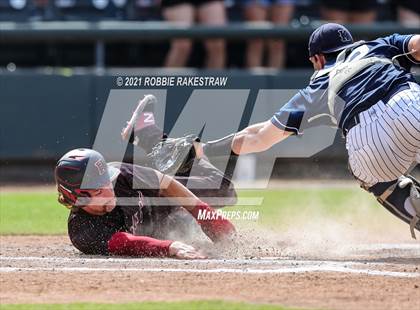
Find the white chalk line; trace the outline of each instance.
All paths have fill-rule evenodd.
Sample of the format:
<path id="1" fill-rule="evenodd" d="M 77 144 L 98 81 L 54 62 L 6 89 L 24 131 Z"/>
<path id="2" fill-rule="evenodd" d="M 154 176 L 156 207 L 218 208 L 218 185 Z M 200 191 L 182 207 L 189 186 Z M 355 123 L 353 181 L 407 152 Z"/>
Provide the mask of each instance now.
<path id="1" fill-rule="evenodd" d="M 20 267 L 13 266 L 0 267 L 0 272 L 46 272 L 44 271 L 55 272 L 159 272 L 209 273 L 231 273 L 254 274 L 275 274 L 317 272 L 331 272 L 348 273 L 368 275 L 412 278 L 420 276 L 420 272 L 403 272 L 380 270 L 373 269 L 372 267 L 389 267 L 388 263 L 370 263 L 331 261 L 299 260 L 289 260 L 274 258 L 272 260 L 238 259 L 232 259 L 228 260 L 220 259 L 193 260 L 161 259 L 110 258 L 79 258 L 57 257 L 0 257 L 0 261 L 9 262 L 17 262 L 21 261 L 32 262 L 41 262 L 46 264 L 73 263 L 121 263 L 125 264 L 142 263 L 173 263 L 185 266 L 185 264 L 210 264 L 222 265 L 241 264 L 254 266 L 238 268 L 199 268 L 133 267 L 120 266 L 114 267 Z M 266 266 L 268 265 L 272 268 L 256 269 L 255 265 Z M 362 267 L 362 269 L 350 268 L 352 267 Z"/>
<path id="2" fill-rule="evenodd" d="M 15 261 L 42 262 L 47 264 L 62 263 L 112 263 L 128 264 L 141 263 L 168 263 L 181 265 L 190 264 L 197 264 L 238 265 L 275 265 L 282 266 L 315 265 L 319 265 L 327 263 L 342 266 L 366 266 L 367 262 L 342 261 L 338 260 L 314 260 L 288 259 L 284 257 L 266 257 L 255 259 L 210 259 L 188 260 L 183 260 L 171 258 L 144 258 L 138 257 L 124 258 L 106 257 L 108 258 L 86 257 L 56 257 L 52 256 L 48 257 L 26 256 L 0 256 L 0 261 Z M 389 263 L 374 262 L 374 266 L 388 266 Z"/>
<path id="3" fill-rule="evenodd" d="M 290 273 L 294 274 L 298 273 L 319 272 L 330 272 L 349 273 L 362 275 L 395 277 L 406 278 L 411 278 L 420 277 L 420 274 L 405 272 L 398 272 L 374 270 L 352 269 L 354 268 L 326 266 L 310 266 L 306 267 L 287 268 L 273 269 L 254 269 L 249 268 L 244 269 L 230 268 L 200 269 L 182 268 L 101 268 L 79 267 L 61 267 L 57 268 L 35 267 L 24 268 L 8 267 L 0 267 L 0 273 L 21 272 L 92 272 L 141 272 L 194 273 L 226 273 L 249 274 L 286 274 Z"/>
<path id="4" fill-rule="evenodd" d="M 292 260 L 284 257 L 266 257 L 255 259 L 210 259 L 188 260 L 183 260 L 171 258 L 145 258 L 137 257 L 123 258 L 109 257 L 105 258 L 91 257 L 65 257 L 51 256 L 47 257 L 29 256 L 0 256 L 0 261 L 29 261 L 27 262 L 39 261 L 47 263 L 73 262 L 74 263 L 122 263 L 126 264 L 139 262 L 156 263 L 169 263 L 182 264 L 189 263 L 208 264 L 210 263 L 226 265 L 235 264 L 233 265 L 244 264 L 266 265 L 307 264 L 316 264 L 325 262 L 325 260 L 300 260 L 296 259 Z M 356 263 L 352 261 L 337 261 L 338 263 L 347 265 Z M 375 263 L 375 265 L 382 264 L 380 263 Z"/>
<path id="5" fill-rule="evenodd" d="M 46 257 L 34 256 L 2 256 L 0 253 L 0 261 L 28 261 L 30 262 L 39 261 L 47 263 L 65 263 L 69 262 L 76 263 L 118 263 L 129 264 L 141 262 L 144 263 L 171 263 L 183 265 L 191 263 L 198 264 L 207 264 L 212 263 L 220 265 L 236 265 L 240 264 L 245 265 L 279 265 L 283 266 L 288 265 L 310 265 L 326 263 L 333 264 L 339 264 L 344 266 L 353 265 L 365 266 L 368 264 L 378 266 L 389 266 L 389 263 L 374 261 L 376 262 L 362 261 L 346 261 L 339 259 L 291 259 L 286 256 L 282 257 L 273 256 L 271 257 L 227 259 L 217 258 L 194 260 L 183 260 L 171 258 L 152 258 L 130 257 L 104 257 L 96 256 L 74 257 L 50 256 Z M 407 250 L 420 249 L 420 245 L 414 244 L 402 244 L 403 248 Z M 391 249 L 390 245 L 384 248 Z"/>
<path id="6" fill-rule="evenodd" d="M 418 253 L 420 256 L 420 243 L 416 242 L 418 243 L 403 243 L 399 244 L 387 243 L 365 244 L 361 244 L 357 245 L 349 246 L 350 250 L 352 248 L 359 250 L 415 250 L 419 251 Z"/>

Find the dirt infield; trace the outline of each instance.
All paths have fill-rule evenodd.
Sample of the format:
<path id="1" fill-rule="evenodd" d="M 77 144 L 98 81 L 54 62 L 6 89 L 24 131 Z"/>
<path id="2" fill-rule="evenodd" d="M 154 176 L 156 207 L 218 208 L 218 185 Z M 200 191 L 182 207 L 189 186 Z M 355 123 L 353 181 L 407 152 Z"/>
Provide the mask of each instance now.
<path id="1" fill-rule="evenodd" d="M 169 259 L 111 258 L 85 256 L 74 250 L 65 236 L 46 237 L 36 236 L 2 236 L 0 259 L 0 299 L 2 303 L 74 302 L 78 301 L 111 302 L 210 299 L 219 299 L 265 303 L 277 303 L 290 306 L 339 309 L 417 309 L 420 305 L 420 243 L 370 244 L 347 246 L 336 253 L 316 254 L 284 254 L 278 249 L 260 249 L 248 250 L 246 255 L 232 257 L 232 252 L 218 252 L 217 257 L 202 261 L 185 261 Z"/>

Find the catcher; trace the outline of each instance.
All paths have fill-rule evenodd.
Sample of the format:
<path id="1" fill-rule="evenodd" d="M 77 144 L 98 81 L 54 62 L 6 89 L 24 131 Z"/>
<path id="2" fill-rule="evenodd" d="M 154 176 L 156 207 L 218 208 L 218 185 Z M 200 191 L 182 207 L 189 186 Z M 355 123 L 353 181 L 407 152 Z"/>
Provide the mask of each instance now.
<path id="1" fill-rule="evenodd" d="M 412 66 L 420 63 L 420 34 L 405 35 L 395 34 L 370 41 L 362 41 L 354 42 L 351 34 L 342 24 L 328 23 L 320 26 L 310 36 L 308 46 L 309 58 L 315 71 L 307 87 L 298 91 L 271 119 L 257 124 L 251 125 L 239 132 L 215 141 L 210 141 L 203 147 L 207 156 L 216 156 L 231 151 L 235 155 L 262 152 L 292 135 L 302 135 L 306 129 L 324 125 L 340 128 L 346 140 L 346 147 L 349 157 L 349 167 L 352 174 L 357 180 L 362 188 L 373 194 L 381 205 L 409 225 L 412 237 L 416 239 L 415 230 L 420 231 L 420 181 L 408 174 L 414 166 L 420 164 L 420 86 L 411 72 Z"/>
<path id="2" fill-rule="evenodd" d="M 84 254 L 172 257 L 187 259 L 206 258 L 203 254 L 192 246 L 180 241 L 171 240 L 170 236 L 189 234 L 194 221 L 199 225 L 204 233 L 215 243 L 231 238 L 235 231 L 234 225 L 203 201 L 219 197 L 223 202 L 212 201 L 216 207 L 223 207 L 224 203 L 232 204 L 236 203 L 236 193 L 231 182 L 204 157 L 200 144 L 192 136 L 176 139 L 163 139 L 159 134 L 149 135 L 144 126 L 145 113 L 152 113 L 154 96 L 148 96 L 140 104 L 145 111 L 136 110 L 127 127 L 131 130 L 135 128 L 133 135 L 138 145 L 149 152 L 148 158 L 149 164 L 167 173 L 174 172 L 175 178 L 152 168 L 125 163 L 106 163 L 101 153 L 88 149 L 75 149 L 65 154 L 58 162 L 55 169 L 55 175 L 60 202 L 71 210 L 68 221 L 68 234 L 73 245 Z M 195 175 L 189 175 L 194 162 L 198 168 L 194 170 Z M 191 191 L 184 186 L 188 183 L 193 185 Z M 186 154 L 191 156 L 172 156 L 175 154 Z"/>

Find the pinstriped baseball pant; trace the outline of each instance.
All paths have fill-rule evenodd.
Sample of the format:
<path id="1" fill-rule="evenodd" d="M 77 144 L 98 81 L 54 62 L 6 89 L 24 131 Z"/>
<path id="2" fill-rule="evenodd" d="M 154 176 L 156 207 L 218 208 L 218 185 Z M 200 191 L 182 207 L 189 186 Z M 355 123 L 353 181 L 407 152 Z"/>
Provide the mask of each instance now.
<path id="1" fill-rule="evenodd" d="M 346 139 L 346 147 L 348 151 L 350 168 L 355 177 L 364 182 L 366 185 L 371 186 L 381 182 L 386 182 L 398 179 L 401 175 L 405 174 L 412 164 L 416 162 L 420 164 L 420 86 L 415 83 L 410 83 L 410 88 L 397 93 L 385 105 L 381 100 L 376 104 L 367 110 L 359 114 L 360 123 L 349 130 Z"/>

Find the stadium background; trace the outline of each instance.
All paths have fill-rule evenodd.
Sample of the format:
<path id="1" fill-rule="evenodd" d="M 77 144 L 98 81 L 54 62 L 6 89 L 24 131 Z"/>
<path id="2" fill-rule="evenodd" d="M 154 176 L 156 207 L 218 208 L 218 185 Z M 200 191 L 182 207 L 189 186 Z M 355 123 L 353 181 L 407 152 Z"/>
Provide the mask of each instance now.
<path id="1" fill-rule="evenodd" d="M 244 21 L 244 1 L 225 1 L 228 23 L 222 27 L 194 26 L 176 31 L 164 22 L 158 1 L 148 0 L 127 1 L 87 0 L 0 0 L 0 119 L 2 127 L 0 158 L 2 165 L 0 182 L 18 182 L 22 181 L 48 183 L 52 181 L 52 168 L 54 161 L 71 148 L 92 145 L 109 90 L 113 86 L 115 75 L 163 75 L 168 74 L 205 75 L 214 74 L 231 76 L 234 80 L 266 78 L 261 88 L 303 88 L 312 72 L 307 56 L 306 45 L 308 35 L 321 21 L 321 1 L 297 0 L 289 25 L 257 24 L 247 27 Z M 274 177 L 300 177 L 349 178 L 346 168 L 346 158 L 343 140 L 337 135 L 336 144 L 310 159 L 284 159 L 278 162 L 273 173 Z M 376 4 L 376 15 L 374 23 L 350 26 L 357 39 L 367 39 L 393 32 L 412 33 L 418 30 L 418 23 L 403 25 L 398 21 L 397 8 L 411 1 L 381 1 Z M 286 38 L 286 61 L 284 68 L 246 68 L 244 60 L 247 39 L 259 36 L 281 38 Z M 225 70 L 209 70 L 204 67 L 205 53 L 201 39 L 207 36 L 228 37 L 226 48 L 227 61 Z M 194 45 L 186 68 L 163 68 L 164 60 L 169 48 L 171 36 L 194 38 Z M 267 102 L 267 118 L 284 102 Z M 174 102 L 168 109 L 176 108 L 183 102 Z"/>
<path id="2" fill-rule="evenodd" d="M 224 248 L 205 243 L 198 245 L 211 255 L 208 261 L 181 261 L 173 259 L 109 258 L 85 256 L 73 248 L 66 234 L 68 210 L 59 205 L 53 181 L 53 168 L 56 161 L 65 152 L 76 147 L 89 147 L 93 144 L 110 90 L 116 88 L 116 76 L 163 75 L 206 75 L 228 76 L 232 82 L 251 86 L 251 101 L 256 98 L 258 89 L 297 88 L 305 86 L 312 72 L 307 56 L 307 41 L 310 33 L 323 21 L 322 4 L 335 2 L 326 0 L 296 0 L 294 15 L 286 25 L 244 23 L 243 1 L 225 1 L 229 24 L 222 27 L 176 27 L 163 21 L 159 3 L 151 0 L 0 0 L 0 308 L 5 310 L 30 309 L 270 309 L 289 309 L 277 305 L 314 309 L 419 309 L 419 243 L 411 239 L 407 225 L 382 208 L 371 194 L 360 190 L 347 169 L 344 141 L 338 132 L 333 145 L 310 158 L 282 158 L 276 161 L 269 189 L 242 189 L 238 191 L 240 200 L 260 198 L 263 204 L 229 206 L 228 210 L 260 212 L 256 221 L 234 221 L 240 233 L 238 243 Z M 368 24 L 349 24 L 356 39 L 368 39 L 393 33 L 419 33 L 419 1 L 380 1 L 375 3 L 373 18 Z M 285 67 L 281 68 L 247 68 L 245 61 L 246 40 L 259 37 L 284 39 L 287 43 Z M 193 51 L 185 68 L 164 68 L 164 62 L 172 37 L 188 37 L 194 39 Z M 202 38 L 226 37 L 227 62 L 223 70 L 211 70 L 204 67 L 206 55 Z M 176 115 L 188 97 L 188 92 L 173 92 L 167 105 L 167 115 Z M 266 100 L 262 117 L 267 118 L 285 102 Z M 408 7 L 414 14 L 414 23 L 399 13 Z M 254 161 L 250 156 L 241 165 L 248 173 Z M 260 171 L 269 152 L 257 157 Z M 334 3 L 373 3 L 368 0 L 353 0 Z M 245 178 L 258 178 L 258 174 L 245 174 Z M 119 131 L 110 139 L 119 139 Z"/>
<path id="3" fill-rule="evenodd" d="M 25 22 L 48 21 L 88 21 L 92 22 L 99 21 L 163 21 L 159 0 L 0 0 L 0 21 Z M 76 40 L 70 43 L 63 44 L 54 41 L 34 42 L 29 43 L 23 38 L 18 41 L 3 47 L 0 52 L 0 65 L 4 67 L 11 63 L 15 64 L 18 68 L 44 66 L 94 66 L 94 44 L 81 43 Z M 123 41 L 107 44 L 105 64 L 108 67 L 161 67 L 168 49 L 168 40 L 161 42 L 144 42 L 140 36 L 136 42 Z M 290 27 L 297 28 L 309 25 L 321 19 L 321 0 L 296 0 L 293 16 L 290 21 Z M 288 43 L 286 68 L 310 68 L 310 63 L 306 61 L 307 55 L 301 44 L 306 42 L 299 41 Z M 376 22 L 384 23 L 397 22 L 397 8 L 408 1 L 379 0 L 375 9 L 377 13 Z M 227 68 L 244 68 L 244 41 L 240 42 L 228 42 L 227 52 L 228 56 Z M 225 0 L 228 24 L 240 23 L 246 21 L 243 12 L 245 0 Z M 200 43 L 196 43 L 188 64 L 192 67 L 203 67 L 203 50 Z M 419 10 L 418 5 L 413 10 Z M 412 27 L 419 26 L 413 23 Z"/>

